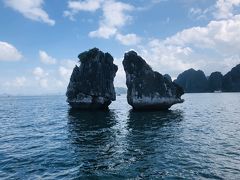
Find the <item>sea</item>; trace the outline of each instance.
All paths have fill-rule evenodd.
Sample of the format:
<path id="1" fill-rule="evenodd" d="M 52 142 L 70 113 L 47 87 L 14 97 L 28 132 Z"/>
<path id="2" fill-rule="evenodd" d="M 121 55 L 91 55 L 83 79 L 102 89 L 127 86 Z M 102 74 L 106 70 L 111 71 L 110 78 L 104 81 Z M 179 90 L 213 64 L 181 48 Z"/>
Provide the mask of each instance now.
<path id="1" fill-rule="evenodd" d="M 20 96 L 0 97 L 0 180 L 19 179 L 107 179 L 194 179 L 219 179 L 236 180 L 240 179 L 240 93 L 204 93 L 202 94 L 186 94 L 182 97 L 186 100 L 183 104 L 174 105 L 169 111 L 133 111 L 127 103 L 126 95 L 117 96 L 117 100 L 111 104 L 108 111 L 76 111 L 71 109 L 66 102 L 66 96 Z"/>

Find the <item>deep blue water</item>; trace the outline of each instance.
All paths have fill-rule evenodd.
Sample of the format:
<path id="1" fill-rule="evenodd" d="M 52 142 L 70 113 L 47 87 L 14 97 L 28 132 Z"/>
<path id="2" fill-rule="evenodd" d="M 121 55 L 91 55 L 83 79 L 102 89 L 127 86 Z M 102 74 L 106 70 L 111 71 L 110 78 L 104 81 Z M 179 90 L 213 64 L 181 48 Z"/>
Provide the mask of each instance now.
<path id="1" fill-rule="evenodd" d="M 132 179 L 240 179 L 240 93 L 226 94 L 216 93 L 214 94 L 184 94 L 185 103 L 173 106 L 170 111 L 162 112 L 134 112 L 127 103 L 124 95 L 119 97 L 110 107 L 108 112 L 76 112 L 71 110 L 66 103 L 64 96 L 20 97 L 0 97 L 0 179 Z"/>

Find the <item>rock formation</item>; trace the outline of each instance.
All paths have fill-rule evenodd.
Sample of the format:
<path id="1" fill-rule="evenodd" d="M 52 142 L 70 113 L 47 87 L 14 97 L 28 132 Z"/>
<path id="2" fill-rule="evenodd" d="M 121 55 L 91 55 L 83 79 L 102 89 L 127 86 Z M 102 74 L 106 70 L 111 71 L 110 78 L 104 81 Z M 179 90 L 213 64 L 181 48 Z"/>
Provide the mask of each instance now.
<path id="1" fill-rule="evenodd" d="M 240 92 L 240 64 L 231 69 L 231 71 L 226 74 L 225 76 L 224 74 L 223 81 L 223 91 L 228 92 Z"/>
<path id="2" fill-rule="evenodd" d="M 167 78 L 171 83 L 172 81 L 172 79 L 170 75 L 169 74 L 165 74 L 164 77 Z"/>
<path id="3" fill-rule="evenodd" d="M 115 89 L 113 84 L 114 78 L 118 69 L 116 65 L 113 62 L 113 57 L 108 53 L 104 53 L 96 48 L 91 49 L 91 50 L 81 53 L 78 57 L 80 61 L 80 67 L 76 66 L 73 70 L 67 90 L 66 94 L 67 98 L 67 102 L 74 108 L 83 109 L 103 109 L 108 108 L 111 102 L 116 99 Z"/>
<path id="4" fill-rule="evenodd" d="M 208 79 L 208 88 L 210 92 L 221 91 L 222 91 L 223 77 L 223 75 L 219 72 L 215 72 L 211 73 L 211 74 Z"/>
<path id="5" fill-rule="evenodd" d="M 197 71 L 193 69 L 189 69 L 180 74 L 174 82 L 176 83 L 184 89 L 184 92 L 189 93 L 198 93 L 207 92 L 208 90 L 208 81 L 203 71 L 199 70 Z"/>
<path id="6" fill-rule="evenodd" d="M 183 91 L 181 87 L 172 82 L 159 73 L 152 70 L 150 66 L 145 62 L 145 60 L 138 56 L 136 52 L 130 51 L 131 52 L 125 53 L 123 63 L 124 69 L 126 73 L 126 83 L 128 88 L 127 97 L 128 103 L 135 109 L 155 109 L 164 110 L 169 108 L 173 105 L 177 103 L 182 103 L 181 95 L 183 95 Z"/>

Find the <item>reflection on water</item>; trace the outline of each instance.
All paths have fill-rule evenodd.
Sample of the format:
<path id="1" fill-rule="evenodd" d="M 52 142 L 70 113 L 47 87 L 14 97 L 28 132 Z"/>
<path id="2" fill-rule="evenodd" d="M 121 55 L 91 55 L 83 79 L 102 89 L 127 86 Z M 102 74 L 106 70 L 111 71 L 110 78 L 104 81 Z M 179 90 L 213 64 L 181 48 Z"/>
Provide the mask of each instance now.
<path id="1" fill-rule="evenodd" d="M 113 110 L 99 111 L 78 111 L 73 109 L 69 109 L 68 114 L 68 119 L 70 124 L 74 124 L 75 128 L 79 129 L 80 131 L 83 130 L 83 131 L 103 129 L 104 128 L 109 128 L 113 126 L 116 122 L 116 115 Z"/>
<path id="2" fill-rule="evenodd" d="M 114 162 L 117 144 L 115 140 L 116 133 L 115 132 L 114 125 L 116 125 L 116 114 L 112 110 L 104 111 L 75 111 L 70 109 L 68 113 L 68 119 L 69 139 L 73 147 L 76 159 L 81 165 L 79 169 L 79 177 L 83 178 L 89 176 L 93 177 L 104 172 L 104 171 L 108 171 L 115 166 Z"/>
<path id="3" fill-rule="evenodd" d="M 142 112 L 131 110 L 129 112 L 128 118 L 128 122 L 129 128 L 137 129 L 139 130 L 143 130 L 146 128 L 160 128 L 166 124 L 176 123 L 180 122 L 183 118 L 183 113 L 181 110 L 177 110 L 159 111 L 154 111 Z"/>
<path id="4" fill-rule="evenodd" d="M 159 158 L 167 156 L 168 152 L 169 145 L 175 138 L 175 140 L 180 136 L 175 136 L 175 134 L 181 134 L 178 127 L 183 118 L 183 112 L 178 110 L 170 111 L 146 112 L 142 112 L 130 110 L 128 116 L 127 125 L 129 132 L 127 138 L 127 142 L 128 142 L 126 150 L 123 155 L 130 158 L 129 168 L 125 170 L 125 175 L 130 178 L 133 172 L 142 172 L 134 174 L 135 178 L 145 179 L 158 178 L 162 178 L 168 173 L 163 169 L 164 165 Z"/>
<path id="5" fill-rule="evenodd" d="M 138 112 L 129 110 L 126 122 L 116 114 L 114 110 L 92 112 L 94 111 L 75 111 L 70 109 L 68 113 L 68 120 L 69 138 L 73 147 L 78 162 L 81 162 L 81 166 L 79 169 L 79 176 L 81 177 L 96 176 L 121 178 L 125 177 L 132 178 L 148 178 L 153 176 L 160 177 L 166 173 L 157 171 L 154 166 L 158 164 L 157 160 L 159 156 L 159 138 L 163 139 L 163 143 L 168 139 L 169 133 L 166 133 L 164 127 L 171 127 L 182 121 L 183 115 L 182 111 L 148 112 Z M 144 174 L 136 173 L 140 171 Z"/>

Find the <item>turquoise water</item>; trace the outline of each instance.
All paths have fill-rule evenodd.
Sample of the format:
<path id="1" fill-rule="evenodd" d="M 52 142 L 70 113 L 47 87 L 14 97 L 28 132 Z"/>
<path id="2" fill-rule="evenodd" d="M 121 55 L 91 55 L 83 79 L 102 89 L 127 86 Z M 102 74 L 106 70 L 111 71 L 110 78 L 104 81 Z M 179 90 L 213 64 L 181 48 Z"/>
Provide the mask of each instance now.
<path id="1" fill-rule="evenodd" d="M 233 179 L 240 179 L 240 93 L 217 93 L 215 94 L 184 94 L 185 103 L 173 106 L 170 111 L 162 112 L 133 112 L 126 102 L 125 95 L 119 96 L 116 102 L 112 103 L 108 112 L 78 112 L 70 110 L 63 96 L 19 97 L 0 97 L 0 179 L 132 179 Z"/>

